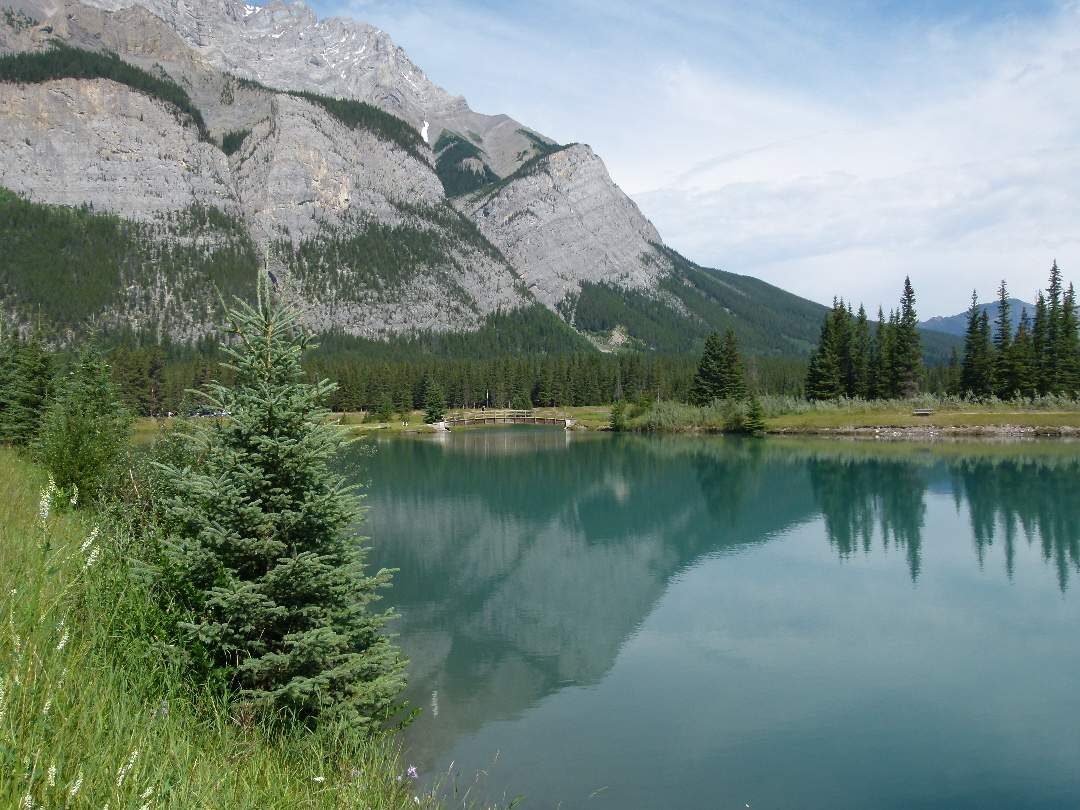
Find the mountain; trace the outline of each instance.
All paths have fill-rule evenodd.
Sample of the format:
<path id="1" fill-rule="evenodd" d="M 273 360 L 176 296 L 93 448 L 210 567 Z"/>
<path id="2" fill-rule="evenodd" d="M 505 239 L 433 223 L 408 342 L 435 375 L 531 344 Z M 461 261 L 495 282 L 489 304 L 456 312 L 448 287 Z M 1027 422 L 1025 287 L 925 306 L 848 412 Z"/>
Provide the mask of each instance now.
<path id="1" fill-rule="evenodd" d="M 920 329 L 928 329 L 952 335 L 961 336 L 965 335 L 967 328 L 970 310 L 951 316 L 937 316 L 919 323 Z M 1010 320 L 1014 331 L 1021 313 L 1026 310 L 1029 316 L 1034 316 L 1035 309 L 1034 305 L 1014 298 L 1008 299 L 1011 316 Z M 980 311 L 986 311 L 992 325 L 998 320 L 998 302 L 979 304 Z"/>
<path id="2" fill-rule="evenodd" d="M 547 347 L 576 345 L 582 334 L 601 348 L 629 346 L 679 353 L 697 350 L 708 332 L 734 325 L 749 352 L 804 355 L 814 343 L 825 308 L 752 278 L 699 267 L 667 248 L 656 230 L 611 179 L 602 161 L 586 144 L 561 145 L 506 116 L 474 113 L 465 100 L 434 85 L 382 31 L 344 17 L 320 20 L 302 3 L 274 0 L 261 8 L 230 0 L 96 0 L 92 4 L 46 0 L 18 0 L 0 22 L 0 239 L 0 306 L 7 318 L 23 322 L 42 317 L 72 335 L 94 322 L 101 329 L 132 329 L 192 340 L 212 329 L 219 312 L 215 288 L 227 294 L 249 294 L 259 266 L 265 266 L 279 292 L 297 302 L 309 327 L 375 341 L 478 332 L 498 323 L 530 324 Z"/>

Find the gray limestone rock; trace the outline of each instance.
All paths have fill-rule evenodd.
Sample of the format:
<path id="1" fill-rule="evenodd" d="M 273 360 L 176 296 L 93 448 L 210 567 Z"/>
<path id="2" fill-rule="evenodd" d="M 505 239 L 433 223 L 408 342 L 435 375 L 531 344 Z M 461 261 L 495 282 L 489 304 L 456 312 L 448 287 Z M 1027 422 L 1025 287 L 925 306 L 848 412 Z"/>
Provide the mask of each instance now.
<path id="1" fill-rule="evenodd" d="M 502 252 L 520 273 L 529 290 L 544 304 L 553 310 L 567 297 L 578 293 L 581 281 L 601 282 L 629 288 L 653 287 L 661 275 L 670 271 L 670 262 L 653 246 L 661 241 L 659 234 L 629 198 L 611 180 L 603 164 L 588 146 L 572 145 L 541 160 L 529 172 L 490 192 L 482 192 L 458 199 L 455 203 Z"/>
<path id="2" fill-rule="evenodd" d="M 156 222 L 200 204 L 241 218 L 282 290 L 302 303 L 305 320 L 316 330 L 334 328 L 365 337 L 477 328 L 487 315 L 541 302 L 554 311 L 587 280 L 652 291 L 671 264 L 655 247 L 660 235 L 610 179 L 602 162 L 587 146 L 574 145 L 551 154 L 489 189 L 448 203 L 429 151 L 419 157 L 361 127 L 349 128 L 316 103 L 241 81 L 246 76 L 269 86 L 365 100 L 414 124 L 432 145 L 445 128 L 475 142 L 496 174 L 509 175 L 536 153 L 536 135 L 506 116 L 483 116 L 431 82 L 386 35 L 368 25 L 340 18 L 319 21 L 303 3 L 275 0 L 260 8 L 228 0 L 94 0 L 95 6 L 51 0 L 19 0 L 48 16 L 36 29 L 0 35 L 0 50 L 41 49 L 55 36 L 81 47 L 111 50 L 148 71 L 170 76 L 187 90 L 217 144 L 227 132 L 246 135 L 231 156 L 180 124 L 169 106 L 111 81 L 60 80 L 36 85 L 0 84 L 0 184 L 38 202 L 86 205 L 140 222 Z M 345 263 L 313 269 L 295 258 L 301 248 L 318 248 L 333 239 L 356 242 L 376 228 L 403 230 L 441 244 L 437 257 L 394 268 L 394 277 L 371 279 L 369 270 Z M 179 305 L 172 290 L 158 289 L 141 299 Z M 208 316 L 205 312 L 179 327 L 184 335 L 197 334 Z M 147 304 L 137 317 L 154 321 L 154 305 Z"/>

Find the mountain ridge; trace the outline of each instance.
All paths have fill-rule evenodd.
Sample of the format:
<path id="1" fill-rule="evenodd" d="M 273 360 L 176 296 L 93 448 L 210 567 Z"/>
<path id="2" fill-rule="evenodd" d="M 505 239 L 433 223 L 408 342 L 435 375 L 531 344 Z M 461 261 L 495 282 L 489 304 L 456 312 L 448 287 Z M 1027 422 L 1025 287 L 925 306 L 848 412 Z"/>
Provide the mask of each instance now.
<path id="1" fill-rule="evenodd" d="M 753 331 L 749 320 L 775 308 L 770 341 L 752 340 L 757 351 L 804 353 L 826 307 L 804 301 L 792 310 L 782 292 L 768 285 L 733 296 L 678 261 L 637 207 L 613 182 L 599 157 L 585 144 L 560 145 L 507 117 L 472 112 L 463 98 L 435 87 L 383 31 L 342 17 L 319 21 L 303 3 L 275 0 L 260 8 L 229 0 L 151 0 L 43 5 L 41 0 L 18 0 L 20 8 L 51 13 L 35 26 L 0 25 L 0 54 L 49 50 L 52 38 L 78 48 L 108 52 L 185 91 L 204 121 L 205 131 L 176 120 L 168 104 L 108 78 L 62 77 L 40 82 L 0 81 L 0 184 L 33 205 L 81 207 L 152 227 L 139 238 L 159 240 L 139 254 L 158 255 L 178 249 L 178 237 L 161 224 L 192 208 L 221 212 L 206 219 L 242 223 L 253 250 L 283 293 L 297 301 L 309 328 L 376 340 L 480 329 L 492 313 L 525 310 L 540 302 L 568 336 L 579 320 L 604 329 L 580 327 L 599 346 L 616 343 L 604 307 L 624 312 L 641 328 L 630 344 L 663 351 L 691 352 L 708 331 L 729 324 Z M 192 304 L 199 317 L 167 316 L 183 305 L 146 266 L 121 276 L 125 300 L 142 302 L 88 316 L 126 329 L 154 327 L 187 340 L 213 328 L 214 312 L 203 296 Z M 25 322 L 31 306 L 0 264 L 0 307 Z M 379 110 L 416 133 L 395 136 L 379 123 Z M 206 247 L 216 240 L 211 229 L 185 237 Z M 314 60 L 322 78 L 318 83 L 299 67 Z"/>

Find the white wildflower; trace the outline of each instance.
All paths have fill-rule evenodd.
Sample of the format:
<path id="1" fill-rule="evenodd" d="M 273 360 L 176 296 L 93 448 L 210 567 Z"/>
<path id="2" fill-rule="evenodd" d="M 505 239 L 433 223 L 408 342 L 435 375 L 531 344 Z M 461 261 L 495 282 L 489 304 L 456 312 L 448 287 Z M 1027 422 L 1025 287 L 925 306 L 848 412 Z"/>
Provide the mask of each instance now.
<path id="1" fill-rule="evenodd" d="M 139 798 L 142 800 L 145 800 L 149 798 L 153 795 L 155 789 L 152 785 L 143 791 Z"/>
<path id="2" fill-rule="evenodd" d="M 91 532 L 87 539 L 83 543 L 80 548 L 80 553 L 85 553 L 95 542 L 99 532 L 99 527 L 95 527 Z"/>
<path id="3" fill-rule="evenodd" d="M 320 776 L 312 777 L 312 781 L 319 783 L 325 782 L 325 777 Z"/>
<path id="4" fill-rule="evenodd" d="M 122 766 L 118 771 L 116 785 L 117 789 L 121 787 L 128 773 L 132 768 L 139 753 L 138 749 L 135 749 L 131 754 L 126 764 Z"/>
<path id="5" fill-rule="evenodd" d="M 67 798 L 64 805 L 67 806 L 79 791 L 83 783 L 84 776 L 82 771 L 80 768 L 75 782 L 69 787 Z"/>
<path id="6" fill-rule="evenodd" d="M 56 781 L 57 772 L 57 768 L 55 763 L 53 763 L 48 770 L 47 775 L 47 785 L 50 787 L 55 787 Z"/>
<path id="7" fill-rule="evenodd" d="M 24 810 L 33 810 L 34 806 L 34 802 L 32 796 L 28 793 L 25 797 L 23 801 L 22 806 Z"/>
<path id="8" fill-rule="evenodd" d="M 50 473 L 46 487 L 41 490 L 41 497 L 39 503 L 39 517 L 43 528 L 49 516 L 51 503 L 54 494 L 56 490 L 55 481 Z"/>
<path id="9" fill-rule="evenodd" d="M 74 506 L 77 505 L 79 492 L 77 484 L 73 483 L 72 487 L 73 489 L 72 494 L 69 500 L 70 505 Z"/>
<path id="10" fill-rule="evenodd" d="M 58 644 L 56 645 L 55 650 L 57 652 L 61 652 L 64 648 L 68 642 L 70 638 L 70 631 L 65 630 Z"/>
<path id="11" fill-rule="evenodd" d="M 90 554 L 87 559 L 84 567 L 88 569 L 90 567 L 99 559 L 101 551 L 100 548 L 95 546 L 92 550 Z"/>
<path id="12" fill-rule="evenodd" d="M 52 698 L 49 698 L 43 708 L 42 713 L 42 717 L 43 719 L 47 718 L 49 713 L 51 709 L 52 702 Z"/>

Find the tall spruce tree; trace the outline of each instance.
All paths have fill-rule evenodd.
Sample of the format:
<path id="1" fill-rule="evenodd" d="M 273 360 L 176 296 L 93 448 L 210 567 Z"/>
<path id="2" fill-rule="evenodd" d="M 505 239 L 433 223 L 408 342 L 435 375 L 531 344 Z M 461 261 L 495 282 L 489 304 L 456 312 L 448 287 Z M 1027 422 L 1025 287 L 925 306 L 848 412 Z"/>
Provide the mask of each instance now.
<path id="1" fill-rule="evenodd" d="M 690 399 L 691 404 L 702 406 L 709 404 L 713 399 L 719 398 L 722 384 L 722 372 L 723 340 L 719 332 L 712 332 L 706 339 L 703 350 L 691 388 Z"/>
<path id="2" fill-rule="evenodd" d="M 869 322 L 864 307 L 860 305 L 854 324 L 851 340 L 851 366 L 849 375 L 848 396 L 866 399 L 871 396 L 871 365 L 873 353 L 873 341 Z"/>
<path id="3" fill-rule="evenodd" d="M 1051 340 L 1049 323 L 1050 319 L 1048 307 L 1044 293 L 1040 290 L 1036 296 L 1034 319 L 1032 330 L 1033 371 L 1036 394 L 1043 395 L 1049 393 L 1053 382 L 1053 369 L 1050 348 Z"/>
<path id="4" fill-rule="evenodd" d="M 893 362 L 894 395 L 909 397 L 918 395 L 925 372 L 922 363 L 922 352 L 921 337 L 917 327 L 918 320 L 915 308 L 915 296 L 909 277 L 905 277 L 900 308 L 895 326 L 895 336 L 892 342 Z"/>
<path id="5" fill-rule="evenodd" d="M 1012 346 L 1012 330 L 1009 300 L 1005 281 L 1003 279 L 999 287 L 998 316 L 993 336 L 993 394 L 1000 399 L 1009 399 L 1017 390 L 1017 381 L 1014 367 L 1015 355 Z"/>
<path id="6" fill-rule="evenodd" d="M 721 379 L 720 398 L 727 399 L 744 399 L 748 394 L 746 369 L 741 358 L 738 341 L 735 331 L 732 327 L 728 327 L 724 338 L 721 359 Z"/>
<path id="7" fill-rule="evenodd" d="M 1078 331 L 1077 307 L 1074 286 L 1070 283 L 1063 296 L 1056 339 L 1057 345 L 1054 353 L 1058 364 L 1056 379 L 1058 393 L 1075 397 L 1080 395 L 1080 337 Z"/>
<path id="8" fill-rule="evenodd" d="M 1023 396 L 1030 397 L 1034 396 L 1036 392 L 1035 367 L 1031 335 L 1031 322 L 1025 307 L 1021 312 L 1016 331 L 1010 349 L 1012 356 L 1011 366 L 1015 383 L 1015 390 Z"/>
<path id="9" fill-rule="evenodd" d="M 965 335 L 964 355 L 961 371 L 961 386 L 965 394 L 976 397 L 987 397 L 993 392 L 993 358 L 988 317 L 985 310 L 979 306 L 977 292 L 973 291 Z"/>
<path id="10" fill-rule="evenodd" d="M 850 337 L 845 315 L 847 308 L 839 301 L 834 298 L 833 306 L 823 320 L 818 344 L 811 355 L 806 384 L 806 393 L 808 398 L 814 400 L 825 400 L 836 399 L 847 394 L 846 384 L 847 376 L 845 363 L 850 357 Z"/>
<path id="11" fill-rule="evenodd" d="M 226 349 L 235 378 L 234 388 L 212 382 L 203 393 L 211 407 L 229 412 L 228 418 L 191 420 L 189 437 L 195 463 L 186 466 L 166 465 L 162 468 L 175 494 L 165 508 L 170 532 L 163 553 L 163 580 L 169 600 L 187 609 L 191 621 L 181 624 L 185 642 L 225 676 L 239 697 L 271 716 L 310 721 L 329 719 L 376 734 L 400 707 L 396 702 L 404 684 L 403 657 L 381 631 L 394 614 L 368 610 L 391 578 L 385 569 L 370 577 L 364 570 L 364 550 L 351 528 L 360 513 L 354 491 L 330 466 L 343 438 L 320 404 L 333 387 L 329 382 L 306 383 L 299 360 L 307 342 L 294 310 L 283 308 L 271 301 L 265 279 L 260 280 L 256 305 L 241 304 L 228 312 L 236 344 Z"/>

